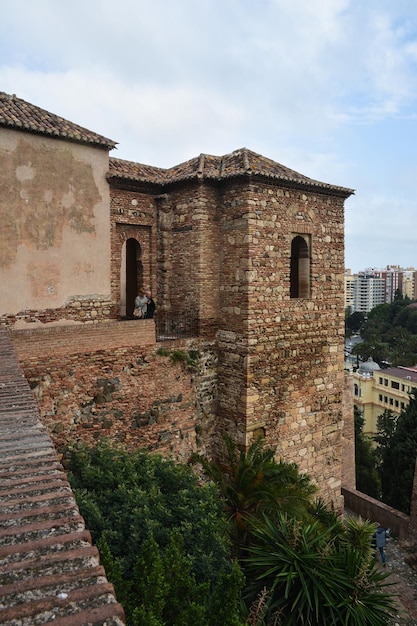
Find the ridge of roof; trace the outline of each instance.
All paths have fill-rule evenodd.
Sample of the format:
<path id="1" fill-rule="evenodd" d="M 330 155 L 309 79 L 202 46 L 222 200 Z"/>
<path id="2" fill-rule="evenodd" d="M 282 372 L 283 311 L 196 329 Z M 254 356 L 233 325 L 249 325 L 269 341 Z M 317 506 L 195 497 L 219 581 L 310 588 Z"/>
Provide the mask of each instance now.
<path id="1" fill-rule="evenodd" d="M 110 150 L 116 147 L 117 143 L 103 136 L 71 122 L 61 117 L 47 111 L 22 99 L 18 98 L 15 94 L 11 95 L 0 91 L 0 126 L 22 131 L 26 131 L 37 134 L 63 139 L 69 141 L 93 145 Z"/>
<path id="2" fill-rule="evenodd" d="M 163 185 L 196 179 L 201 180 L 224 180 L 235 177 L 244 176 L 259 176 L 282 181 L 292 185 L 300 185 L 304 187 L 313 187 L 319 190 L 328 190 L 347 196 L 353 194 L 355 190 L 330 184 L 315 180 L 246 148 L 242 148 L 222 156 L 216 156 L 202 153 L 198 156 L 167 169 L 154 167 L 110 157 L 109 178 L 115 178 Z"/>

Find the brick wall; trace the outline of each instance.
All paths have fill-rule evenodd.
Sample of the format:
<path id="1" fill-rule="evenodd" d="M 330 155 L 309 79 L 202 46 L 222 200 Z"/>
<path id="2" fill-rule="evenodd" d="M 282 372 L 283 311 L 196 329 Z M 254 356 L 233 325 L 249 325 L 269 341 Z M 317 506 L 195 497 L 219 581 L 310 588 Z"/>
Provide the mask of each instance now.
<path id="1" fill-rule="evenodd" d="M 139 335 L 147 326 L 154 329 L 153 319 L 133 322 L 121 322 L 80 329 L 62 334 L 50 328 L 47 333 L 12 332 L 12 341 L 39 408 L 41 416 L 59 454 L 64 454 L 69 443 L 81 440 L 91 444 L 103 437 L 118 441 L 130 448 L 145 447 L 184 461 L 197 449 L 202 452 L 208 449 L 214 427 L 217 387 L 216 356 L 212 345 L 186 340 L 163 344 L 165 356 L 159 355 L 155 342 L 146 341 L 144 334 Z M 176 351 L 186 355 L 191 351 L 200 353 L 195 365 L 191 367 L 182 361 L 174 363 L 169 355 L 175 347 Z"/>
<path id="2" fill-rule="evenodd" d="M 112 300 L 115 305 L 115 316 L 123 316 L 126 312 L 125 303 L 126 281 L 126 241 L 131 238 L 136 240 L 140 246 L 140 254 L 141 274 L 138 279 L 138 287 L 150 288 L 158 301 L 156 278 L 157 266 L 157 253 L 156 249 L 157 235 L 157 216 L 156 201 L 153 195 L 142 191 L 113 186 L 111 190 L 110 212 L 111 216 L 111 286 Z"/>
<path id="3" fill-rule="evenodd" d="M 8 314 L 0 316 L 0 326 L 21 329 L 30 326 L 34 327 L 44 325 L 56 325 L 65 326 L 72 323 L 88 322 L 93 323 L 107 321 L 115 316 L 115 308 L 109 296 L 97 295 L 79 296 L 71 296 L 65 305 L 60 307 L 40 310 L 25 309 L 15 314 Z"/>
<path id="4" fill-rule="evenodd" d="M 249 445 L 254 434 L 263 433 L 269 445 L 277 446 L 278 452 L 285 460 L 294 461 L 319 482 L 321 495 L 338 510 L 342 509 L 341 486 L 344 375 L 343 370 L 343 277 L 344 265 L 343 224 L 343 197 L 291 188 L 280 182 L 238 177 L 218 183 L 213 181 L 189 181 L 172 186 L 166 193 L 155 198 L 156 205 L 152 206 L 145 196 L 136 198 L 140 210 L 135 218 L 145 226 L 157 215 L 156 294 L 159 308 L 178 311 L 197 309 L 201 332 L 213 337 L 217 331 L 219 366 L 217 436 L 226 431 L 231 433 L 242 446 Z M 290 298 L 291 241 L 297 235 L 303 237 L 310 247 L 309 270 L 310 292 L 307 298 Z M 120 205 L 133 202 L 132 191 L 112 191 Z"/>

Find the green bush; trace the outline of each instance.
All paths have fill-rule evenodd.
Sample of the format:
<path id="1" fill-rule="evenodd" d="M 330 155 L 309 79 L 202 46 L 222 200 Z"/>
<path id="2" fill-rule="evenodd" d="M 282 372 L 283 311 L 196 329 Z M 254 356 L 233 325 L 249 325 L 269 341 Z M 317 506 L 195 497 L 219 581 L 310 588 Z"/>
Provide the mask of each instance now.
<path id="1" fill-rule="evenodd" d="M 83 445 L 71 448 L 69 478 L 86 525 L 98 546 L 110 580 L 114 583 L 117 596 L 124 607 L 130 626 L 138 624 L 210 626 L 211 606 L 223 603 L 224 586 L 226 579 L 235 591 L 227 607 L 230 626 L 238 625 L 239 588 L 236 584 L 236 566 L 231 562 L 226 522 L 221 499 L 215 485 L 199 485 L 197 477 L 189 467 L 143 450 L 128 453 L 122 446 L 113 446 L 104 441 L 90 449 Z"/>

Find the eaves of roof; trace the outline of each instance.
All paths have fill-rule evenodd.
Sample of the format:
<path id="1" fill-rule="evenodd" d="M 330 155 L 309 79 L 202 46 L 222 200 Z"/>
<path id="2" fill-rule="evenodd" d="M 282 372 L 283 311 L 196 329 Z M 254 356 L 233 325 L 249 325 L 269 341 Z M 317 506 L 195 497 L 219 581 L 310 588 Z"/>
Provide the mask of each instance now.
<path id="1" fill-rule="evenodd" d="M 108 150 L 115 148 L 117 143 L 103 136 L 86 129 L 19 98 L 14 95 L 10 95 L 0 91 L 0 126 L 12 129 L 61 139 L 73 142 L 87 144 Z"/>
<path id="2" fill-rule="evenodd" d="M 217 156 L 202 154 L 188 161 L 168 169 L 159 168 L 110 157 L 108 177 L 109 181 L 121 180 L 141 183 L 156 184 L 165 187 L 172 184 L 192 180 L 221 181 L 238 177 L 259 177 L 271 179 L 289 186 L 307 189 L 314 189 L 318 192 L 333 193 L 347 198 L 354 193 L 354 190 L 321 182 L 305 176 L 272 160 L 247 149 L 243 148 L 223 156 Z"/>

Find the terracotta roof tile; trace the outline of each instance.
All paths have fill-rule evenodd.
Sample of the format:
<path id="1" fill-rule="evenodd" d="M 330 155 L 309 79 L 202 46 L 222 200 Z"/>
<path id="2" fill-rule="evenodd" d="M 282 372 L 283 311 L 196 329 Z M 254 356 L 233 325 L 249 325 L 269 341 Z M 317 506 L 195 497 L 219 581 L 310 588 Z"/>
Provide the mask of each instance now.
<path id="1" fill-rule="evenodd" d="M 100 564 L 97 548 L 92 545 L 90 533 L 86 529 L 62 465 L 59 462 L 50 437 L 42 423 L 29 386 L 18 363 L 17 358 L 5 329 L 0 327 L 0 623 L 4 626 L 15 626 L 19 624 L 40 624 L 52 622 L 58 626 L 123 626 L 125 622 L 123 608 L 116 600 L 113 587 L 107 580 L 105 571 Z"/>
<path id="2" fill-rule="evenodd" d="M 116 158 L 110 158 L 109 167 L 110 167 L 109 176 L 111 178 L 117 178 L 130 180 L 138 182 L 153 183 L 162 183 L 164 179 L 166 170 L 160 168 Z"/>
<path id="3" fill-rule="evenodd" d="M 312 179 L 246 148 L 243 148 L 222 156 L 216 156 L 203 154 L 171 168 L 167 169 L 157 168 L 114 158 L 110 158 L 108 179 L 120 179 L 161 185 L 163 187 L 169 184 L 194 179 L 215 180 L 219 181 L 234 177 L 245 176 L 258 176 L 271 179 L 295 186 L 333 192 L 347 197 L 355 192 L 351 189 L 333 185 Z"/>
<path id="4" fill-rule="evenodd" d="M 108 150 L 112 149 L 116 146 L 116 142 L 75 124 L 45 110 L 27 102 L 13 95 L 0 92 L 0 126 L 9 128 L 62 139 L 74 142 L 94 145 Z"/>

